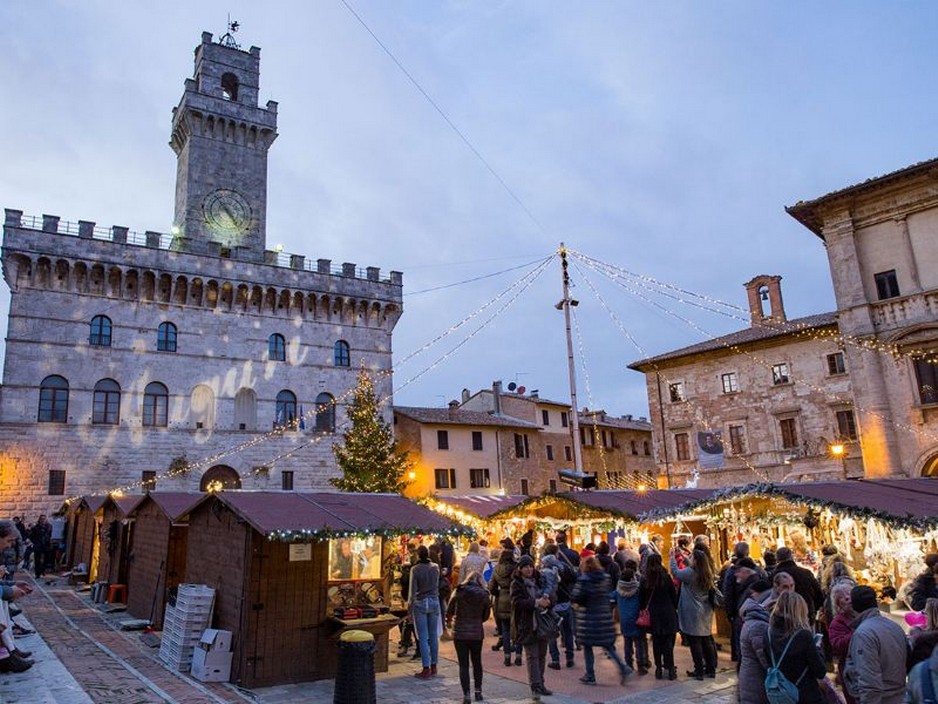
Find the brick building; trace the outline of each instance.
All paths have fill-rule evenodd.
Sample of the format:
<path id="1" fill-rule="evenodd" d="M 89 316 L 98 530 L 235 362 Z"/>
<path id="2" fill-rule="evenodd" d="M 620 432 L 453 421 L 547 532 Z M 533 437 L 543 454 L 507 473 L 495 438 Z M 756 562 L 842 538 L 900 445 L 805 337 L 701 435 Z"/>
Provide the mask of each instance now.
<path id="1" fill-rule="evenodd" d="M 119 226 L 104 228 L 86 220 L 73 224 L 51 215 L 32 217 L 10 208 L 5 211 L 2 258 L 4 279 L 12 291 L 0 406 L 0 513 L 32 515 L 60 504 L 62 496 L 105 492 L 114 488 L 200 489 L 215 481 L 230 487 L 323 489 L 337 472 L 331 446 L 361 365 L 376 372 L 376 392 L 382 399 L 391 396 L 391 333 L 402 311 L 402 274 L 345 263 L 337 270 L 328 259 L 311 260 L 266 249 L 267 153 L 277 136 L 277 103 L 258 104 L 260 49 L 241 50 L 230 41 L 214 42 L 207 32 L 195 52 L 195 69 L 173 114 L 170 144 L 178 158 L 173 232 L 137 234 Z"/>

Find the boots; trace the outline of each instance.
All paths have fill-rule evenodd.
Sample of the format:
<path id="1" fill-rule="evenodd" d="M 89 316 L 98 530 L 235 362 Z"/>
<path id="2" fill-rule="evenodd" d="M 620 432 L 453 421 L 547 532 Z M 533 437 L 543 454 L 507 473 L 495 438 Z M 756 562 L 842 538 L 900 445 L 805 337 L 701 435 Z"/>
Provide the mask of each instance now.
<path id="1" fill-rule="evenodd" d="M 677 679 L 677 667 L 673 667 L 669 669 L 668 679 L 673 681 Z"/>
<path id="2" fill-rule="evenodd" d="M 655 667 L 655 679 L 660 680 L 664 678 L 662 665 L 661 667 L 660 665 Z"/>
<path id="3" fill-rule="evenodd" d="M 21 659 L 14 655 L 11 655 L 6 658 L 0 660 L 0 672 L 11 672 L 18 673 L 23 672 L 31 668 L 33 664 L 32 661 Z"/>
<path id="4" fill-rule="evenodd" d="M 422 670 L 415 673 L 414 677 L 425 680 L 432 678 L 431 669 L 428 667 L 423 667 Z"/>
<path id="5" fill-rule="evenodd" d="M 430 672 L 431 676 L 436 676 L 437 674 L 437 665 L 435 664 L 431 664 L 430 668 Z"/>

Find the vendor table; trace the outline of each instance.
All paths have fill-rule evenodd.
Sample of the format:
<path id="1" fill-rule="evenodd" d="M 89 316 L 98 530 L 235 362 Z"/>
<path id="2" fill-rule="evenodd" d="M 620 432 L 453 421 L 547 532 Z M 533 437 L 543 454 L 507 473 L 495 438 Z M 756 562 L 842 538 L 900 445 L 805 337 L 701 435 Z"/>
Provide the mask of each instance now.
<path id="1" fill-rule="evenodd" d="M 338 639 L 342 633 L 351 630 L 363 630 L 374 635 L 376 644 L 375 667 L 375 672 L 386 672 L 388 668 L 389 630 L 399 624 L 401 619 L 396 616 L 386 614 L 374 618 L 352 619 L 343 619 L 330 616 L 328 620 L 336 627 L 331 637 Z"/>

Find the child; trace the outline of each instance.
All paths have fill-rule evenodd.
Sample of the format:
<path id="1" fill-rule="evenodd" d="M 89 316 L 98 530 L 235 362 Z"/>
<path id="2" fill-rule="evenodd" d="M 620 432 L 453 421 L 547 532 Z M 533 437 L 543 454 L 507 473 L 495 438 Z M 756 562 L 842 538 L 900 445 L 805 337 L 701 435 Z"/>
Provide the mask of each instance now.
<path id="1" fill-rule="evenodd" d="M 624 654 L 626 664 L 633 668 L 636 663 L 639 676 L 648 674 L 648 661 L 647 642 L 644 635 L 636 625 L 636 621 L 640 607 L 639 598 L 639 591 L 640 583 L 636 576 L 637 565 L 634 560 L 627 560 L 617 583 L 616 594 L 620 628 L 624 641 Z"/>

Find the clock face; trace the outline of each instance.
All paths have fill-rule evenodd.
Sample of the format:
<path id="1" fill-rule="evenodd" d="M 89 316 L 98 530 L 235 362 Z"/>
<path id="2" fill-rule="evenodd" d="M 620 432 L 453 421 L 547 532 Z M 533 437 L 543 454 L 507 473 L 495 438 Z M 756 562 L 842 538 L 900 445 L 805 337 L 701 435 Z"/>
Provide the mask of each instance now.
<path id="1" fill-rule="evenodd" d="M 229 235 L 236 235 L 245 232 L 250 226 L 252 218 L 252 213 L 249 205 L 243 196 L 235 191 L 228 189 L 217 189 L 208 195 L 203 202 L 203 212 L 206 223 L 214 230 Z"/>

